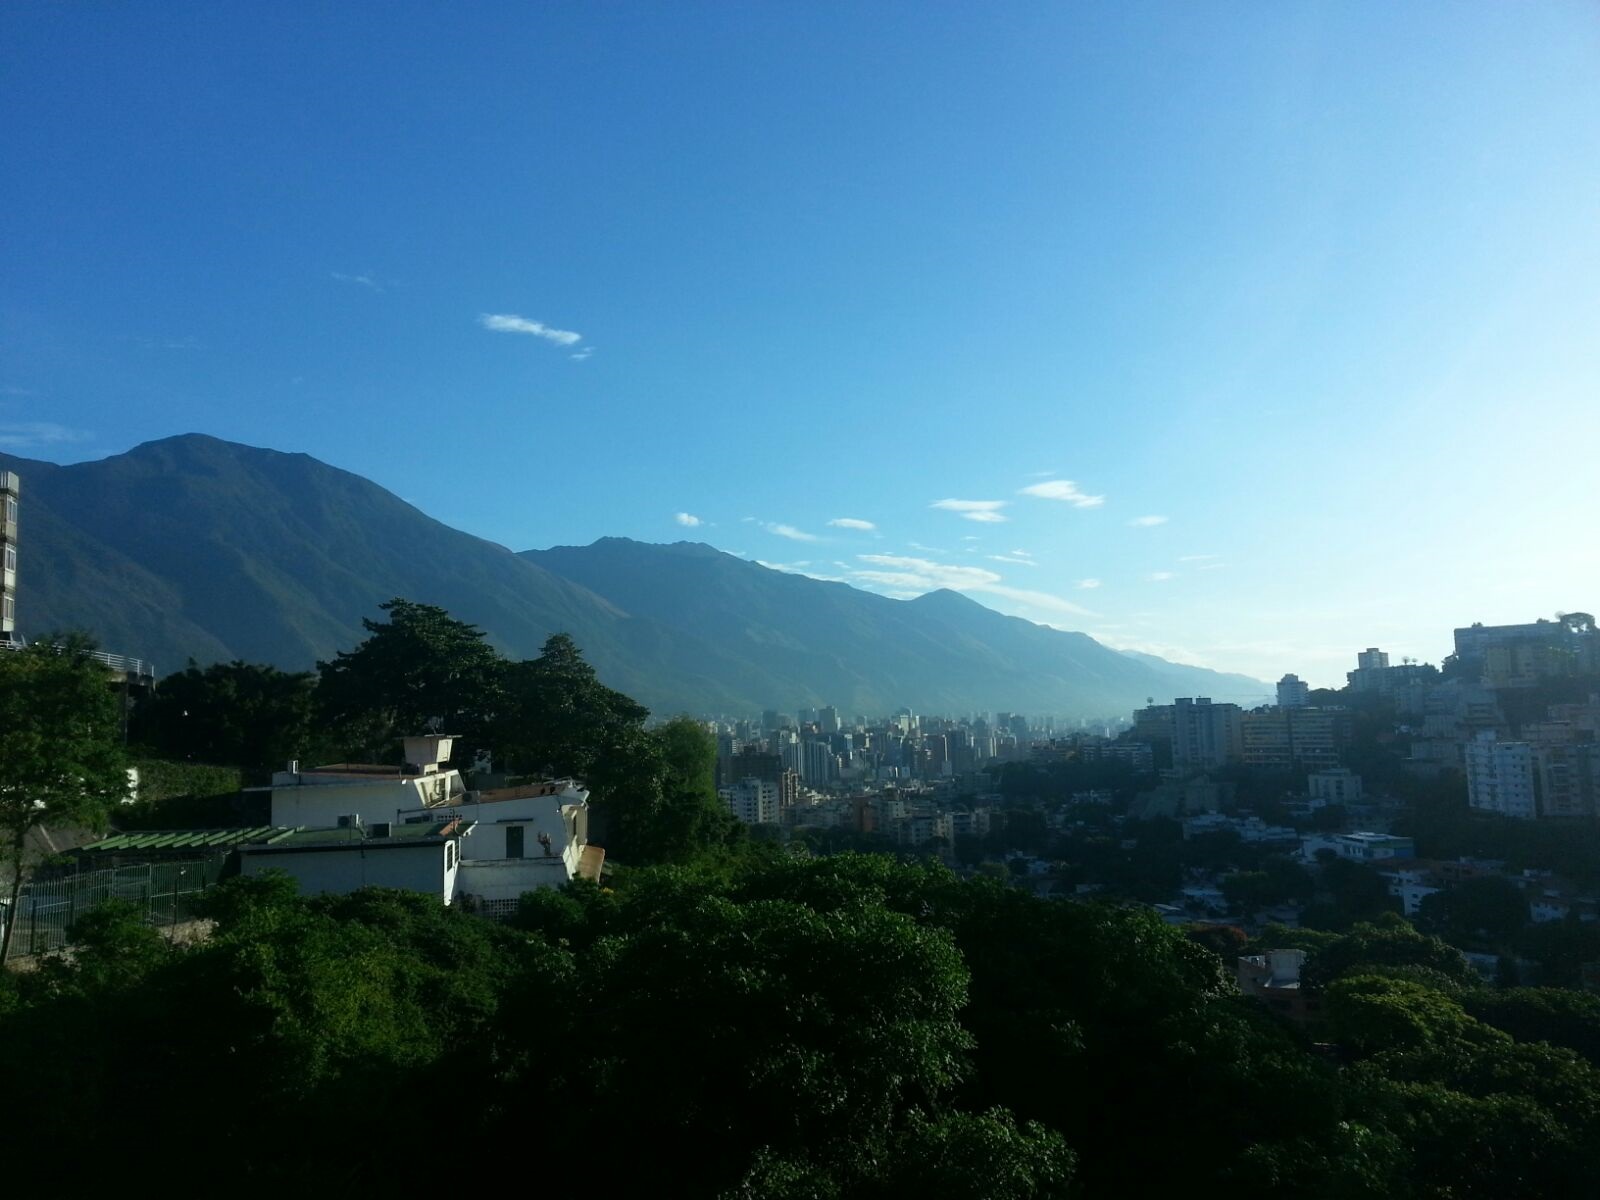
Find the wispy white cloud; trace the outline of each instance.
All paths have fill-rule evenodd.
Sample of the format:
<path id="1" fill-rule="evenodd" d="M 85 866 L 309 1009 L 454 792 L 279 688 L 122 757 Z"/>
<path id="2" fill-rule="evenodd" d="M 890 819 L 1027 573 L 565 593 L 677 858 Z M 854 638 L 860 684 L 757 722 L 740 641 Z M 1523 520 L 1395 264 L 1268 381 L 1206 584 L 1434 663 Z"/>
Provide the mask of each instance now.
<path id="1" fill-rule="evenodd" d="M 584 346 L 586 347 L 568 356 L 574 361 L 582 362 L 587 360 L 594 355 L 594 346 Z"/>
<path id="2" fill-rule="evenodd" d="M 78 430 L 52 422 L 18 422 L 14 423 L 0 423 L 0 448 L 15 450 L 25 450 L 85 441 L 91 436 L 87 431 Z"/>
<path id="3" fill-rule="evenodd" d="M 1164 515 L 1147 515 L 1134 518 L 1127 523 L 1132 527 L 1153 527 L 1167 523 L 1169 518 Z"/>
<path id="4" fill-rule="evenodd" d="M 1216 554 L 1198 554 L 1192 555 L 1179 556 L 1178 561 L 1184 563 L 1197 563 L 1206 562 L 1218 559 L 1220 556 Z"/>
<path id="5" fill-rule="evenodd" d="M 1013 554 L 1011 555 L 989 555 L 988 558 L 994 561 L 1002 562 L 1020 565 L 1025 565 L 1036 568 L 1039 564 L 1026 557 L 1021 557 Z"/>
<path id="6" fill-rule="evenodd" d="M 829 520 L 827 524 L 833 527 L 862 531 L 876 531 L 877 527 L 872 521 L 856 518 L 843 517 Z"/>
<path id="7" fill-rule="evenodd" d="M 1165 571 L 1155 571 L 1146 575 L 1145 579 L 1150 582 L 1166 582 L 1176 577 L 1175 572 Z"/>
<path id="8" fill-rule="evenodd" d="M 1024 558 L 1034 558 L 1033 553 L 1025 549 L 1014 549 L 1009 552 L 1013 555 Z"/>
<path id="9" fill-rule="evenodd" d="M 1009 519 L 999 511 L 1010 502 L 998 500 L 970 500 L 949 498 L 934 502 L 930 507 L 941 510 L 954 512 L 965 519 L 982 523 L 1003 523 Z"/>
<path id="10" fill-rule="evenodd" d="M 1101 507 L 1105 500 L 1105 495 L 1090 495 L 1083 492 L 1073 480 L 1053 479 L 1020 488 L 1020 494 L 1063 502 L 1078 508 L 1092 508 Z"/>
<path id="11" fill-rule="evenodd" d="M 871 569 L 853 571 L 855 579 L 898 591 L 924 592 L 941 588 L 998 595 L 1039 610 L 1078 616 L 1095 616 L 1090 610 L 1047 592 L 1012 587 L 1004 583 L 1003 577 L 987 568 L 939 563 L 931 560 L 904 556 L 863 554 L 857 556 L 858 560 L 871 564 Z"/>
<path id="12" fill-rule="evenodd" d="M 924 553 L 942 554 L 947 553 L 944 549 L 928 546 L 916 541 L 908 541 L 906 544 L 910 549 Z"/>
<path id="13" fill-rule="evenodd" d="M 1102 586 L 1102 581 L 1097 578 L 1087 578 L 1079 581 L 1077 585 L 1078 589 L 1096 589 Z"/>
<path id="14" fill-rule="evenodd" d="M 808 560 L 787 563 L 755 559 L 756 564 L 773 570 L 800 575 L 823 582 L 848 582 L 839 576 L 818 573 L 811 570 L 813 563 Z"/>
<path id="15" fill-rule="evenodd" d="M 331 272 L 331 278 L 342 283 L 363 287 L 382 295 L 386 290 L 385 285 L 370 274 L 349 274 L 337 272 Z"/>
<path id="16" fill-rule="evenodd" d="M 674 519 L 679 526 L 692 527 L 697 527 L 703 524 L 702 519 L 690 513 L 681 511 L 674 514 Z"/>
<path id="17" fill-rule="evenodd" d="M 1201 564 L 1198 569 L 1207 571 L 1224 569 L 1227 564 L 1220 562 Z"/>
<path id="18" fill-rule="evenodd" d="M 37 394 L 29 389 L 13 386 L 0 386 L 0 395 L 11 397 L 28 397 Z"/>
<path id="19" fill-rule="evenodd" d="M 573 346 L 582 340 L 582 335 L 576 332 L 550 327 L 539 321 L 512 314 L 480 314 L 479 322 L 486 330 L 535 336 L 561 346 Z"/>
<path id="20" fill-rule="evenodd" d="M 762 527 L 771 533 L 792 540 L 811 543 L 817 542 L 821 540 L 818 536 L 801 530 L 791 525 L 782 523 L 764 522 Z"/>

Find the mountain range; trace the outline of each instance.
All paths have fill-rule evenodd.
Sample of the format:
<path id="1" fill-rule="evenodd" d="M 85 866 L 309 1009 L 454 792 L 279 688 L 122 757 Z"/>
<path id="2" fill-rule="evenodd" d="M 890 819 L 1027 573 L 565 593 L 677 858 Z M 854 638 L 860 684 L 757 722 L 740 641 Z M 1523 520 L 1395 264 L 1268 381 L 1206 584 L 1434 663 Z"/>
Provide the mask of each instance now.
<path id="1" fill-rule="evenodd" d="M 761 566 L 700 543 L 648 544 L 621 538 L 519 553 L 448 527 L 368 480 L 313 459 L 191 434 L 152 442 L 103 460 L 64 466 L 0 454 L 0 466 L 21 475 L 17 627 L 31 636 L 68 628 L 87 630 L 108 650 L 156 661 L 163 670 L 236 658 L 303 670 L 358 642 L 381 601 L 397 596 L 440 606 L 485 630 L 496 647 L 515 657 L 533 656 L 551 632 L 570 633 L 606 682 L 660 712 L 738 713 L 833 704 L 846 713 L 1006 711 L 1078 716 L 1118 715 L 1153 698 L 1200 693 L 1241 700 L 1268 696 L 1271 688 L 1259 681 L 1114 650 L 1081 633 L 1065 632 L 997 613 L 947 589 L 905 601 Z"/>

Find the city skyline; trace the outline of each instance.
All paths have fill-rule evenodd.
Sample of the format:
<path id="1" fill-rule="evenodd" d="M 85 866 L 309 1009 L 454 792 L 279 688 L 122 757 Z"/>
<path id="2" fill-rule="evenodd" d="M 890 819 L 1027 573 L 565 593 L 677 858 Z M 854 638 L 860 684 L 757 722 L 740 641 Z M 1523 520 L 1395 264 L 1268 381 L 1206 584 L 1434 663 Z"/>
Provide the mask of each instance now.
<path id="1" fill-rule="evenodd" d="M 1366 646 L 1439 663 L 1455 626 L 1522 622 L 1600 603 L 1600 548 L 1571 517 L 1594 508 L 1594 472 L 1549 451 L 1593 415 L 1600 239 L 1590 215 L 1600 188 L 1600 24 L 1584 5 L 1304 9 L 1236 16 L 1219 7 L 950 9 L 910 16 L 839 9 L 418 10 L 392 18 L 165 6 L 157 12 L 13 7 L 3 48 L 0 229 L 13 250 L 0 298 L 0 450 L 49 461 L 81 462 L 189 430 L 314 456 L 372 479 L 444 522 L 519 550 L 606 537 L 702 541 L 753 560 L 898 596 L 950 586 L 995 609 L 1196 665 L 1334 687 Z"/>

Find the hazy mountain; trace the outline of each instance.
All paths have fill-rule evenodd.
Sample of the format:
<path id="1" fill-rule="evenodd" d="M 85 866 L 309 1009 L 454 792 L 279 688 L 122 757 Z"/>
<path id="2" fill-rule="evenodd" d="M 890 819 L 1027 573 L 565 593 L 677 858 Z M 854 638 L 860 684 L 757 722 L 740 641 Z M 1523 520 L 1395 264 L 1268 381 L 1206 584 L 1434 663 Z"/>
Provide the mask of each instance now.
<path id="1" fill-rule="evenodd" d="M 1199 693 L 1222 698 L 1256 699 L 1271 691 L 1259 681 L 1120 653 L 1081 633 L 1063 632 L 995 612 L 955 591 L 939 590 L 910 601 L 895 600 L 848 586 L 766 568 L 699 543 L 651 544 L 606 537 L 589 546 L 525 552 L 522 557 L 585 587 L 626 611 L 684 632 L 789 683 L 789 705 L 834 704 L 849 713 L 883 713 L 904 704 L 919 711 L 962 712 L 976 709 L 1107 715 L 1126 712 L 1148 698 Z"/>
<path id="2" fill-rule="evenodd" d="M 533 656 L 550 632 L 571 632 L 606 680 L 659 711 L 727 712 L 833 703 L 848 711 L 880 712 L 905 704 L 922 711 L 989 709 L 1092 714 L 1123 712 L 1150 694 L 1266 695 L 1259 682 L 1117 653 L 1081 634 L 1064 633 L 998 614 L 950 591 L 907 602 L 768 569 L 699 544 L 651 545 L 620 539 L 522 554 L 447 527 L 365 479 L 310 458 L 189 435 L 150 443 L 98 462 L 61 466 L 0 455 L 0 464 L 22 475 L 18 625 L 29 636 L 67 627 L 88 629 L 108 649 L 153 660 L 162 671 L 233 657 L 304 669 L 361 639 L 361 620 L 394 595 L 439 605 L 483 628 L 508 655 Z"/>

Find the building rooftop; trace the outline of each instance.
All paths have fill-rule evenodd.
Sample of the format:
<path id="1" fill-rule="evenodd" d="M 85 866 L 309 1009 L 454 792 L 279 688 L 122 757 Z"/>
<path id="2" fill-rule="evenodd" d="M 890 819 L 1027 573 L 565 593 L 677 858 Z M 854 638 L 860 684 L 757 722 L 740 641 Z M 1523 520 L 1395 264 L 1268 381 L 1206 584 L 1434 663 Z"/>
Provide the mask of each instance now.
<path id="1" fill-rule="evenodd" d="M 203 830 L 156 831 L 136 831 L 112 836 L 82 847 L 85 852 L 125 852 L 149 850 L 196 850 L 227 849 L 246 843 L 271 843 L 289 836 L 296 830 L 269 826 L 258 827 Z"/>
<path id="2" fill-rule="evenodd" d="M 266 849 L 285 850 L 319 846 L 338 846 L 364 844 L 370 847 L 393 845 L 421 844 L 430 841 L 441 842 L 464 833 L 474 824 L 453 818 L 445 821 L 429 821 L 406 823 L 371 823 L 361 826 L 330 828 L 300 828 L 275 831 L 275 836 L 242 845 L 241 849 L 254 852 Z M 374 830 L 383 831 L 387 829 L 380 837 Z"/>

